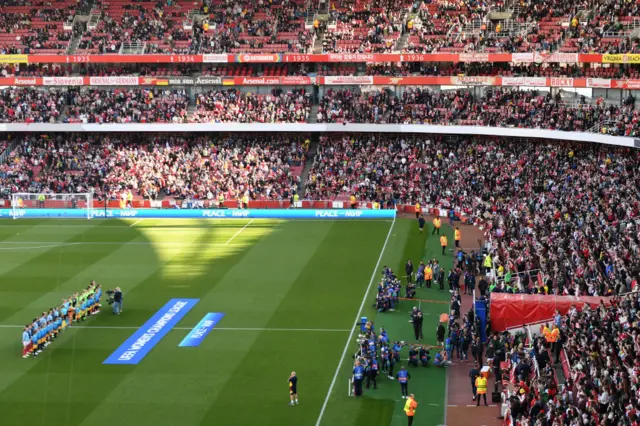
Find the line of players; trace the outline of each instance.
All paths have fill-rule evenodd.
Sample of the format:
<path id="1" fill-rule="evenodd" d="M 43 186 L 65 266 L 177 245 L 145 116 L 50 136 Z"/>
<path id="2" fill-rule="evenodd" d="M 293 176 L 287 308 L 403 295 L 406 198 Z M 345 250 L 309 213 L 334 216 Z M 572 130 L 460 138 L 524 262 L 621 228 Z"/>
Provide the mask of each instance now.
<path id="1" fill-rule="evenodd" d="M 391 342 L 385 330 L 382 326 L 377 336 L 373 324 L 364 317 L 360 323 L 361 329 L 361 334 L 359 334 L 359 349 L 355 359 L 352 381 L 354 396 L 362 396 L 363 386 L 368 389 L 372 386 L 377 390 L 377 376 L 381 373 L 386 374 L 390 380 L 398 379 L 401 388 L 402 398 L 406 398 L 408 394 L 408 382 L 411 377 L 403 365 L 394 377 L 394 366 L 401 361 L 400 351 L 407 344 L 401 341 Z M 423 345 L 409 345 L 409 357 L 407 361 L 409 365 L 414 367 L 423 366 L 429 366 L 431 359 L 429 348 Z M 441 367 L 446 365 L 446 356 L 442 352 L 437 353 L 433 364 Z"/>
<path id="2" fill-rule="evenodd" d="M 102 289 L 100 285 L 95 283 L 95 281 L 91 281 L 90 285 L 80 293 L 77 292 L 68 298 L 62 300 L 62 304 L 49 310 L 48 312 L 43 312 L 39 318 L 34 318 L 32 323 L 25 326 L 22 336 L 23 349 L 22 354 L 22 358 L 35 357 L 67 328 L 71 326 L 74 322 L 83 321 L 90 315 L 94 315 L 99 313 L 100 303 L 100 299 L 102 295 Z"/>

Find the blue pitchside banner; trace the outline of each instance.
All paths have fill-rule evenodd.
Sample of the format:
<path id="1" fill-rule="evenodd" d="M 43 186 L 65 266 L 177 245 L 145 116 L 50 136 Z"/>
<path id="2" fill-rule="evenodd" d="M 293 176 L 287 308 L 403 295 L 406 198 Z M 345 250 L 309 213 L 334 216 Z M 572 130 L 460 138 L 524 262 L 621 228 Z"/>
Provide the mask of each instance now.
<path id="1" fill-rule="evenodd" d="M 91 211 L 91 218 L 136 218 L 140 219 L 153 218 L 215 218 L 237 218 L 258 219 L 393 219 L 396 215 L 396 211 L 392 209 L 388 210 L 332 209 L 107 209 L 95 209 Z M 45 209 L 19 209 L 15 211 L 11 209 L 0 209 L 0 218 L 41 218 L 62 219 L 66 218 L 87 219 L 87 213 L 86 209 Z"/>
<path id="2" fill-rule="evenodd" d="M 224 313 L 208 313 L 189 333 L 182 341 L 179 345 L 181 347 L 198 347 L 204 339 L 209 333 L 218 323 L 224 316 Z"/>
<path id="3" fill-rule="evenodd" d="M 161 339 L 187 314 L 189 310 L 195 306 L 199 299 L 172 299 L 164 306 L 127 340 L 111 355 L 102 364 L 138 364 Z"/>

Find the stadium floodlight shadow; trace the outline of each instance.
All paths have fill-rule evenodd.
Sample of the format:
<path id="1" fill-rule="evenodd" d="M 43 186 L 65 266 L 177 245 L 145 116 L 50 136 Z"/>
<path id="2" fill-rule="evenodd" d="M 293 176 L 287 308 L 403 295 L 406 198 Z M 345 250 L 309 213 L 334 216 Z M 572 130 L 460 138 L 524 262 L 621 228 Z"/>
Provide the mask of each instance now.
<path id="1" fill-rule="evenodd" d="M 264 230 L 274 230 L 275 223 L 257 223 L 259 232 L 243 232 L 241 245 L 236 237 L 233 245 L 217 251 L 212 259 L 198 255 L 207 252 L 208 243 L 215 240 L 217 232 L 227 238 L 234 234 L 232 223 L 224 224 L 206 219 L 198 220 L 191 226 L 184 226 L 188 236 L 163 232 L 162 222 L 156 221 L 160 226 L 153 228 L 130 227 L 131 222 L 118 219 L 81 221 L 40 220 L 35 223 L 15 219 L 5 223 L 19 228 L 19 235 L 13 227 L 0 227 L 0 240 L 19 239 L 30 235 L 35 238 L 58 241 L 60 245 L 25 256 L 25 252 L 6 250 L 2 253 L 5 260 L 17 265 L 2 274 L 4 295 L 23 293 L 27 296 L 16 296 L 16 303 L 5 303 L 0 309 L 0 322 L 21 324 L 32 320 L 42 309 L 60 303 L 60 295 L 80 291 L 93 278 L 106 289 L 118 286 L 123 289 L 123 315 L 113 316 L 105 302 L 102 313 L 88 319 L 81 328 L 70 328 L 35 360 L 19 358 L 6 364 L 14 374 L 11 379 L 0 382 L 0 405 L 17 397 L 25 402 L 11 405 L 11 409 L 3 410 L 3 424 L 19 424 L 28 417 L 47 424 L 81 425 L 102 403 L 111 399 L 110 394 L 129 379 L 137 366 L 101 364 L 133 331 L 116 327 L 140 326 L 171 298 L 200 298 L 212 290 L 220 278 L 240 260 L 259 239 L 270 234 Z M 162 243 L 154 244 L 154 238 L 182 241 L 189 239 L 183 247 L 172 247 L 168 257 L 162 253 Z M 197 269 L 197 274 L 165 274 L 166 269 L 181 263 L 187 268 Z M 0 349 L 12 350 L 15 340 L 8 337 L 1 340 Z M 45 395 L 32 398 L 34 389 L 45 386 L 41 378 L 47 376 Z M 31 303 L 18 303 L 34 294 L 40 296 Z M 116 329 L 91 330 L 92 325 Z M 159 370 L 163 369 L 164 358 L 156 363 Z M 146 364 L 153 352 L 145 358 L 145 368 L 154 362 Z M 91 242 L 109 242 L 109 244 L 81 244 Z M 243 226 L 234 221 L 238 230 Z M 16 332 L 4 328 L 1 332 Z M 114 221 L 122 222 L 116 227 Z M 149 244 L 127 244 L 134 242 Z"/>

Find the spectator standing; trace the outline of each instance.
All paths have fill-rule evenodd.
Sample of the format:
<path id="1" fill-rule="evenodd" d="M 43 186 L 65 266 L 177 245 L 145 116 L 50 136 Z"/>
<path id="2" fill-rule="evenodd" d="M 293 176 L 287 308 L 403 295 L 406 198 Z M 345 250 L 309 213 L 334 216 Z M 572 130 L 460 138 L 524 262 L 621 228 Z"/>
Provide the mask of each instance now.
<path id="1" fill-rule="evenodd" d="M 476 278 L 475 278 L 474 274 L 469 271 L 465 272 L 464 284 L 465 288 L 465 294 L 472 295 L 475 291 L 475 282 Z"/>
<path id="2" fill-rule="evenodd" d="M 419 341 L 423 339 L 423 334 L 422 330 L 423 318 L 422 312 L 415 306 L 412 311 L 412 317 L 410 321 L 412 323 L 414 332 L 415 339 Z"/>
<path id="3" fill-rule="evenodd" d="M 405 270 L 407 278 L 407 282 L 410 283 L 412 283 L 412 275 L 414 270 L 413 265 L 410 259 L 409 259 L 406 264 L 405 266 Z"/>
<path id="4" fill-rule="evenodd" d="M 486 293 L 488 288 L 488 283 L 485 279 L 481 279 L 478 287 L 480 292 L 480 296 L 485 297 L 486 297 Z"/>
<path id="5" fill-rule="evenodd" d="M 437 328 L 436 337 L 437 345 L 442 346 L 444 343 L 444 339 L 445 333 L 446 331 L 443 323 L 439 323 Z"/>
<path id="6" fill-rule="evenodd" d="M 469 375 L 469 376 L 471 380 L 472 393 L 473 397 L 472 400 L 475 401 L 477 397 L 477 393 L 476 382 L 477 379 L 480 375 L 480 371 L 478 363 L 474 363 L 474 365 L 471 369 Z"/>

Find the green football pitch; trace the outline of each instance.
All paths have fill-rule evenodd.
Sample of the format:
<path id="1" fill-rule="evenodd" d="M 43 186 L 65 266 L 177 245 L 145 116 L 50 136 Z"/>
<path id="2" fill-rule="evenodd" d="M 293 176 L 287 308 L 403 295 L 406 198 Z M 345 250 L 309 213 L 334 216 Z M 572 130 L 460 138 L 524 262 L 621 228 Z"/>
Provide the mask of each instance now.
<path id="1" fill-rule="evenodd" d="M 372 306 L 381 268 L 386 264 L 404 276 L 404 262 L 437 257 L 448 270 L 452 259 L 440 256 L 437 238 L 419 234 L 414 220 L 376 221 L 158 220 L 0 220 L 0 425 L 175 426 L 210 425 L 270 425 L 385 426 L 406 424 L 398 382 L 380 375 L 378 390 L 366 390 L 364 399 L 347 396 L 355 346 L 355 319 L 363 315 L 375 320 L 376 329 L 384 325 L 392 340 L 414 341 L 408 318 L 413 302 L 403 302 L 395 312 L 377 314 Z M 41 312 L 60 303 L 61 299 L 87 286 L 94 279 L 106 288 L 121 286 L 124 295 L 122 316 L 113 316 L 105 304 L 101 313 L 67 330 L 35 359 L 21 359 L 21 328 Z M 171 298 L 198 298 L 200 302 L 136 365 L 102 365 L 103 361 Z M 445 370 L 432 367 L 411 369 L 410 391 L 415 393 L 420 404 L 414 425 L 442 425 L 445 411 Z M 425 343 L 435 345 L 435 331 L 439 315 L 447 310 L 448 291 L 420 290 L 417 297 L 437 302 L 423 302 Z M 178 347 L 180 342 L 208 311 L 226 314 L 199 347 Z M 287 378 L 292 369 L 298 373 L 299 406 L 288 406 Z"/>

